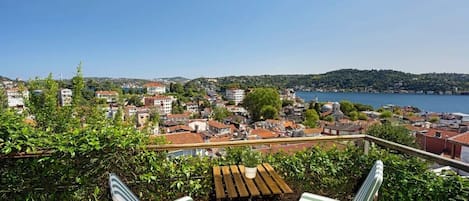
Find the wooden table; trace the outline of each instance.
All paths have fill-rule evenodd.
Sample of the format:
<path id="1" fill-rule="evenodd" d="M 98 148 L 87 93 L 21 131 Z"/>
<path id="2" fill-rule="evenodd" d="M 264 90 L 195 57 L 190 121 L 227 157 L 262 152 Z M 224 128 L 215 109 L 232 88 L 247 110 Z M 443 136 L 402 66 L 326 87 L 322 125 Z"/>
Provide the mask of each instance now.
<path id="1" fill-rule="evenodd" d="M 235 198 L 240 198 L 244 197 L 248 198 L 265 196 L 280 195 L 287 193 L 294 193 L 285 182 L 275 171 L 270 164 L 264 163 L 257 166 L 257 173 L 255 179 L 250 179 L 246 178 L 244 172 L 246 168 L 242 165 L 216 166 L 213 167 L 213 174 L 214 178 L 216 199 L 218 200 L 228 198 L 230 199 Z"/>

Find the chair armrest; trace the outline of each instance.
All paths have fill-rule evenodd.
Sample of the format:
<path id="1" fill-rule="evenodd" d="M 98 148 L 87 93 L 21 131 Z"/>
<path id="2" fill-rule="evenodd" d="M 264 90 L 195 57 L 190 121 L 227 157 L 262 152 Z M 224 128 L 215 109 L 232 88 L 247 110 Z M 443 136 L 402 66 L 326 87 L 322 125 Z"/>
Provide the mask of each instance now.
<path id="1" fill-rule="evenodd" d="M 187 196 L 174 200 L 177 201 L 193 201 L 193 199 L 191 197 Z"/>
<path id="2" fill-rule="evenodd" d="M 303 193 L 299 201 L 338 201 L 335 199 L 329 198 L 327 197 L 314 194 L 305 192 L 306 193 Z"/>

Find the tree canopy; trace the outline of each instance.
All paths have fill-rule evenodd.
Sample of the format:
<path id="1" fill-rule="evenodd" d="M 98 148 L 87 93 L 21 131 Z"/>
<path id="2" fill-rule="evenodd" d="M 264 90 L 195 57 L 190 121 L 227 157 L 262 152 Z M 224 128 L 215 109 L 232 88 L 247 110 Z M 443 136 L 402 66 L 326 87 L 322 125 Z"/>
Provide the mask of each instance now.
<path id="1" fill-rule="evenodd" d="M 221 121 L 230 115 L 231 115 L 231 112 L 227 109 L 223 107 L 215 107 L 213 110 L 213 118 L 218 121 Z"/>
<path id="2" fill-rule="evenodd" d="M 378 125 L 374 125 L 368 128 L 366 132 L 369 135 L 395 142 L 401 144 L 409 146 L 416 147 L 415 137 L 411 135 L 409 130 L 403 126 L 397 126 L 393 125 L 390 123 L 383 123 L 385 124 Z"/>
<path id="3" fill-rule="evenodd" d="M 319 121 L 319 116 L 315 109 L 307 109 L 305 113 L 305 122 L 304 120 L 303 124 L 311 128 L 315 128 L 317 124 L 318 119 Z"/>
<path id="4" fill-rule="evenodd" d="M 276 116 L 281 107 L 282 102 L 281 102 L 279 94 L 276 89 L 270 88 L 255 88 L 252 92 L 248 93 L 243 101 L 243 105 L 249 112 L 253 120 L 257 121 L 258 120 L 277 117 Z"/>

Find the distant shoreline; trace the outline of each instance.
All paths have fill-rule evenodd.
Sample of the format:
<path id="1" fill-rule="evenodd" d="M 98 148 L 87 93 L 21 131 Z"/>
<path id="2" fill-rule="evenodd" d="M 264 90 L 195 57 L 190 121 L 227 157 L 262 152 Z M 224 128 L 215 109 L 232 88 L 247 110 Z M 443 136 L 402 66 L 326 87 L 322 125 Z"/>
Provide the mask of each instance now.
<path id="1" fill-rule="evenodd" d="M 320 102 L 328 102 L 326 101 L 337 102 L 347 100 L 355 103 L 359 103 L 373 106 L 376 109 L 389 104 L 403 106 L 413 106 L 418 108 L 424 112 L 434 112 L 449 113 L 460 112 L 469 114 L 469 95 L 456 95 L 422 94 L 398 93 L 376 93 L 354 92 L 337 92 L 303 91 L 297 91 L 296 96 L 307 102 L 317 99 Z"/>
<path id="2" fill-rule="evenodd" d="M 420 93 L 412 92 L 414 93 L 406 92 L 371 92 L 357 91 L 337 90 L 319 90 L 321 91 L 316 90 L 312 91 L 306 90 L 299 90 L 295 92 L 302 92 L 321 93 L 354 93 L 373 94 L 398 94 L 407 95 L 405 94 L 414 95 L 428 95 L 447 96 L 469 96 L 469 92 L 465 92 L 451 93 L 452 94 L 446 93 Z"/>

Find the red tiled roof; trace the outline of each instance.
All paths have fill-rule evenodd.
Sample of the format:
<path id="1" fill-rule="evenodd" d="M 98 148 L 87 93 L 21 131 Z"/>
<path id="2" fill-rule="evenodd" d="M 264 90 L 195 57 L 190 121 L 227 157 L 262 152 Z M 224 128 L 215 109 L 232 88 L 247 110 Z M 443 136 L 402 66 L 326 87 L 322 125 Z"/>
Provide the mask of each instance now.
<path id="1" fill-rule="evenodd" d="M 251 131 L 251 135 L 256 135 L 264 139 L 273 138 L 275 138 L 279 136 L 278 134 L 272 131 L 264 129 L 255 129 Z"/>
<path id="2" fill-rule="evenodd" d="M 274 124 L 280 124 L 281 122 L 279 120 L 271 119 L 267 119 L 266 122 Z"/>
<path id="3" fill-rule="evenodd" d="M 230 139 L 232 138 L 228 136 L 224 136 L 222 137 L 212 137 L 210 138 L 210 142 L 224 142 L 232 140 Z"/>
<path id="4" fill-rule="evenodd" d="M 176 125 L 178 126 L 174 126 L 167 128 L 169 132 L 173 132 L 179 130 L 191 131 L 194 130 L 190 127 L 186 125 Z"/>
<path id="5" fill-rule="evenodd" d="M 418 127 L 410 125 L 406 124 L 408 125 L 405 125 L 406 128 L 411 131 L 421 131 L 426 130 L 429 128 L 422 127 Z"/>
<path id="6" fill-rule="evenodd" d="M 117 95 L 119 94 L 115 91 L 96 91 L 96 94 L 105 95 Z"/>
<path id="7" fill-rule="evenodd" d="M 437 137 L 435 136 L 437 132 L 439 132 L 441 133 L 441 137 L 444 138 L 450 138 L 455 136 L 460 135 L 460 133 L 452 131 L 440 130 L 432 129 L 428 129 L 427 132 L 424 133 L 420 132 L 418 133 L 425 135 L 429 137 Z"/>
<path id="8" fill-rule="evenodd" d="M 295 123 L 292 121 L 288 121 L 284 122 L 284 127 L 287 128 L 288 127 L 295 128 Z"/>
<path id="9" fill-rule="evenodd" d="M 189 118 L 190 116 L 190 114 L 189 113 L 185 113 L 183 114 L 168 114 L 167 116 L 168 120 L 170 118 Z"/>
<path id="10" fill-rule="evenodd" d="M 209 126 L 222 129 L 225 128 L 230 128 L 230 126 L 224 124 L 217 121 L 209 121 L 208 124 Z"/>
<path id="11" fill-rule="evenodd" d="M 162 137 L 166 138 L 167 142 L 173 144 L 183 144 L 198 143 L 202 143 L 204 142 L 202 136 L 199 134 L 195 133 L 185 132 L 186 133 L 167 134 L 162 135 Z"/>
<path id="12" fill-rule="evenodd" d="M 156 82 L 151 82 L 146 84 L 145 83 L 144 87 L 163 87 L 166 86 L 162 83 Z"/>
<path id="13" fill-rule="evenodd" d="M 468 145 L 469 147 L 469 132 L 466 132 L 464 133 L 450 138 L 449 141 L 451 141 L 466 145 Z"/>
<path id="14" fill-rule="evenodd" d="M 304 133 L 307 134 L 322 133 L 323 129 L 324 128 L 310 128 L 308 129 L 304 129 Z"/>

